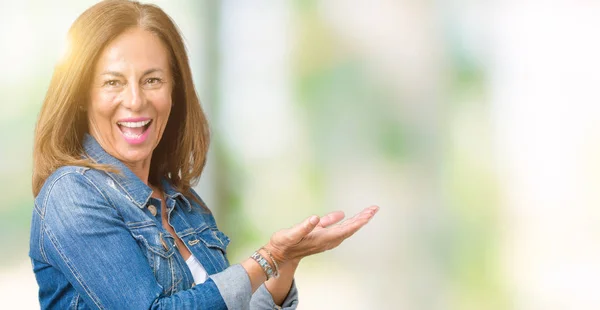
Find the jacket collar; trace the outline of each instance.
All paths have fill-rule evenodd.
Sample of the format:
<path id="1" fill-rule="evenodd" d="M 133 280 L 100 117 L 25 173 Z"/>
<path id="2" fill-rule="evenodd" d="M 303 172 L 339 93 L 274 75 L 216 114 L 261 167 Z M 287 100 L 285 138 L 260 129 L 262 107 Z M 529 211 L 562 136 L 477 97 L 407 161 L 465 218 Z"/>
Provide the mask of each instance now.
<path id="1" fill-rule="evenodd" d="M 192 207 L 188 199 L 181 193 L 175 190 L 170 183 L 165 177 L 161 181 L 163 191 L 165 192 L 165 196 L 175 200 L 176 198 L 180 198 L 183 202 L 188 210 L 188 211 L 192 211 Z"/>
<path id="2" fill-rule="evenodd" d="M 107 153 L 100 145 L 93 136 L 86 133 L 83 142 L 83 147 L 87 156 L 97 163 L 110 165 L 122 172 L 123 175 L 107 172 L 112 179 L 125 191 L 130 199 L 140 208 L 144 208 L 148 203 L 153 191 L 150 187 L 143 182 L 125 165 L 119 160 Z M 163 177 L 161 184 L 166 196 L 172 199 L 180 198 L 184 203 L 189 211 L 191 211 L 191 205 L 187 198 L 182 194 L 174 189 L 167 179 Z"/>
<path id="3" fill-rule="evenodd" d="M 126 192 L 129 197 L 138 207 L 143 208 L 145 207 L 152 194 L 152 189 L 143 182 L 124 164 L 119 160 L 108 154 L 92 136 L 86 133 L 83 140 L 83 147 L 86 154 L 85 155 L 97 163 L 109 165 L 114 167 L 121 171 L 122 175 L 114 173 L 107 172 L 112 179 Z"/>

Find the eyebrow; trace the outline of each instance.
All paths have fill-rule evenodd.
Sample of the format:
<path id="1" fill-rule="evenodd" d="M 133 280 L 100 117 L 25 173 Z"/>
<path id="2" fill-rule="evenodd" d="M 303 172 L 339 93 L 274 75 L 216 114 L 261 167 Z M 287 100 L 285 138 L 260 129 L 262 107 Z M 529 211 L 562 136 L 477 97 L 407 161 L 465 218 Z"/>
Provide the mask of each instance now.
<path id="1" fill-rule="evenodd" d="M 111 75 L 124 78 L 125 77 L 122 73 L 115 71 L 106 71 L 100 74 L 101 75 Z M 146 70 L 143 74 L 143 76 L 156 72 L 161 72 L 164 70 L 157 68 L 153 68 Z"/>

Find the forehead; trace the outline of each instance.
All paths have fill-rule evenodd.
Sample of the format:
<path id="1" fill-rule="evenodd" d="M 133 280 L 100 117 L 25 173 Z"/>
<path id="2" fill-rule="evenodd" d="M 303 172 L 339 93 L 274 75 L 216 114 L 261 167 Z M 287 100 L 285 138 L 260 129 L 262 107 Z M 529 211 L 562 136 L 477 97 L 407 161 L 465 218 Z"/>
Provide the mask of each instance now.
<path id="1" fill-rule="evenodd" d="M 154 34 L 140 28 L 135 28 L 125 31 L 112 41 L 104 48 L 99 57 L 95 67 L 96 72 L 106 70 L 117 71 L 128 70 L 143 71 L 150 68 L 154 68 L 163 69 L 166 73 L 169 68 L 169 56 L 166 48 L 163 42 Z"/>

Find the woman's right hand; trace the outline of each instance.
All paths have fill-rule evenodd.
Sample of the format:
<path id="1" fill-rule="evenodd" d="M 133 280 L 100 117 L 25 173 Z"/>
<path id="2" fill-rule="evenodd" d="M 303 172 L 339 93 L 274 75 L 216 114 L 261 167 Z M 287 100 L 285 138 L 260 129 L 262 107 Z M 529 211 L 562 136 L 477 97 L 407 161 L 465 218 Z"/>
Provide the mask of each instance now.
<path id="1" fill-rule="evenodd" d="M 340 211 L 333 212 L 321 218 L 315 215 L 311 216 L 300 223 L 288 229 L 281 230 L 272 235 L 270 242 L 264 247 L 270 252 L 277 262 L 281 265 L 291 262 L 296 264 L 304 257 L 330 250 L 340 245 L 343 241 L 351 236 L 368 222 L 376 214 L 379 209 L 377 206 L 372 206 L 365 209 L 353 217 L 338 224 L 344 217 L 344 213 Z"/>

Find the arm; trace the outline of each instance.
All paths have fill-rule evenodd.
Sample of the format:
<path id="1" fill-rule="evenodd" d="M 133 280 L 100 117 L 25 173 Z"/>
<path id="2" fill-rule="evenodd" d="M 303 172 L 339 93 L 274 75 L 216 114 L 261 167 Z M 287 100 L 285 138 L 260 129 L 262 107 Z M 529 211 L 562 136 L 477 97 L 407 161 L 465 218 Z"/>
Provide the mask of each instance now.
<path id="1" fill-rule="evenodd" d="M 205 283 L 169 296 L 161 296 L 162 288 L 157 282 L 145 256 L 130 233 L 123 220 L 107 198 L 85 176 L 78 173 L 68 173 L 54 181 L 44 200 L 42 217 L 43 225 L 43 250 L 48 263 L 59 269 L 78 292 L 89 307 L 103 309 L 227 309 L 226 301 L 238 299 L 248 304 L 253 290 L 251 284 L 257 287 L 261 280 L 261 267 L 252 265 L 242 268 L 238 265 L 231 266 L 222 272 L 211 276 Z M 220 290 L 223 284 L 233 279 L 237 281 L 235 286 L 227 286 L 227 291 Z"/>

